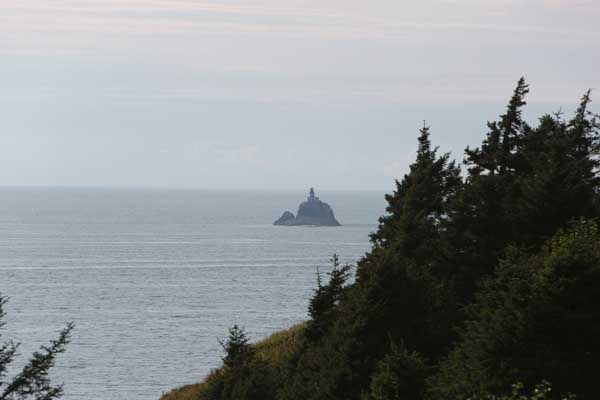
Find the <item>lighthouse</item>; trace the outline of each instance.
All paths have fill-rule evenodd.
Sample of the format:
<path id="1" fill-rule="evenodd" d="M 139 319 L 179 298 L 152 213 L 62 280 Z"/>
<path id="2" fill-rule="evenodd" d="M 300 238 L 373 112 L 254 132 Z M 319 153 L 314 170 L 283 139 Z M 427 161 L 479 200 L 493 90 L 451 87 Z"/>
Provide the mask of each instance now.
<path id="1" fill-rule="evenodd" d="M 311 187 L 309 192 L 309 196 L 307 200 L 310 202 L 314 202 L 319 201 L 319 198 L 315 196 L 315 192 L 313 187 Z"/>

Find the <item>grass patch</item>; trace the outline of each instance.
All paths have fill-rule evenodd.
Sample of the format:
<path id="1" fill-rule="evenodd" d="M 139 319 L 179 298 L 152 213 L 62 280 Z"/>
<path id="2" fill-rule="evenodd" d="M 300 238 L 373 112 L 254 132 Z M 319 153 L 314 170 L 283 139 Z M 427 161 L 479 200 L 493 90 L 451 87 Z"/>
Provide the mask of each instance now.
<path id="1" fill-rule="evenodd" d="M 303 339 L 303 331 L 305 327 L 304 323 L 293 326 L 286 330 L 277 332 L 265 339 L 253 345 L 255 348 L 259 357 L 273 366 L 278 367 L 292 354 L 301 346 Z M 173 390 L 161 396 L 160 400 L 205 400 L 204 394 L 208 386 L 208 382 L 214 375 L 219 373 L 220 369 L 218 369 L 209 374 L 203 382 L 187 385 Z"/>

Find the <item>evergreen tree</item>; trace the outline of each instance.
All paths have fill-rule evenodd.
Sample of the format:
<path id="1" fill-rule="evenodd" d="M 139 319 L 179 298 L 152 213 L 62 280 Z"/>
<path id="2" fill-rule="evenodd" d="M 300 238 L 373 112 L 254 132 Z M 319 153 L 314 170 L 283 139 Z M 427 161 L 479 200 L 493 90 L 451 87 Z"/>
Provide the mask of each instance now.
<path id="1" fill-rule="evenodd" d="M 439 276 L 444 267 L 439 230 L 442 222 L 447 216 L 446 207 L 461 185 L 460 170 L 449 158 L 448 154 L 438 157 L 429 140 L 429 128 L 425 127 L 420 131 L 417 159 L 394 193 L 386 198 L 388 202 L 388 214 L 381 218 L 378 231 L 372 235 L 373 249 L 359 264 L 356 284 L 346 292 L 335 309 L 335 314 L 319 344 L 307 347 L 293 368 L 299 371 L 292 385 L 296 394 L 288 398 L 321 399 L 357 399 L 369 381 L 377 362 L 390 351 L 389 338 L 399 342 L 405 342 L 410 349 L 424 350 L 427 354 L 436 354 L 447 346 L 453 335 L 448 322 L 456 311 L 451 283 Z M 311 303 L 311 315 L 321 315 L 316 311 L 322 306 L 323 287 L 318 289 Z M 311 320 L 306 328 L 310 335 L 316 325 Z"/>
<path id="2" fill-rule="evenodd" d="M 233 367 L 244 362 L 253 356 L 253 350 L 249 343 L 249 341 L 244 330 L 237 325 L 235 325 L 229 329 L 229 335 L 225 342 L 219 341 L 224 351 L 224 355 L 222 359 L 225 366 L 229 367 Z"/>
<path id="3" fill-rule="evenodd" d="M 307 337 L 313 341 L 323 336 L 331 325 L 335 317 L 335 309 L 341 300 L 344 293 L 346 283 L 350 276 L 350 266 L 346 265 L 340 268 L 339 259 L 335 253 L 331 259 L 332 269 L 328 274 L 329 280 L 327 284 L 323 285 L 321 280 L 321 276 L 317 272 L 317 288 L 314 292 L 314 294 L 309 303 L 308 311 L 310 318 L 306 330 Z"/>
<path id="4" fill-rule="evenodd" d="M 587 110 L 590 102 L 589 92 L 584 96 L 575 116 L 570 122 L 563 121 L 560 114 L 541 116 L 538 127 L 532 127 L 523 121 L 521 109 L 526 103 L 524 97 L 529 92 L 525 81 L 520 79 L 505 113 L 501 115 L 499 121 L 488 123 L 490 130 L 481 147 L 473 150 L 466 148 L 466 162 L 469 173 L 463 189 L 451 206 L 444 232 L 449 251 L 448 255 L 454 267 L 459 297 L 464 302 L 469 302 L 479 279 L 492 273 L 500 256 L 507 245 L 514 244 L 533 252 L 559 229 L 574 219 L 581 217 L 594 217 L 598 215 L 598 161 L 597 154 L 599 125 L 596 118 Z"/>
<path id="5" fill-rule="evenodd" d="M 69 343 L 71 334 L 74 324 L 69 323 L 56 340 L 51 341 L 49 346 L 42 346 L 40 351 L 34 352 L 31 358 L 19 373 L 10 380 L 7 376 L 9 365 L 14 361 L 19 345 L 11 341 L 4 342 L 0 347 L 0 400 L 50 400 L 60 398 L 63 393 L 63 385 L 53 385 L 49 377 L 49 372 L 55 364 L 56 357 L 65 351 L 65 346 Z M 1 337 L 1 330 L 5 324 L 3 320 L 5 316 L 3 308 L 8 300 L 0 295 L 0 339 Z"/>
<path id="6" fill-rule="evenodd" d="M 583 399 L 592 398 L 597 394 L 596 371 L 596 360 L 600 350 L 600 312 L 595 304 L 600 295 L 600 235 L 594 222 L 580 221 L 572 228 L 555 236 L 539 255 L 530 256 L 514 248 L 501 263 L 493 278 L 487 280 L 476 296 L 476 302 L 469 307 L 469 318 L 461 332 L 460 339 L 446 360 L 441 363 L 440 373 L 430 382 L 429 399 L 466 399 L 473 395 L 492 393 L 502 394 L 512 382 L 522 381 L 529 387 L 546 378 L 561 392 L 575 393 Z"/>
<path id="7" fill-rule="evenodd" d="M 526 104 L 525 97 L 530 90 L 523 77 L 518 82 L 505 113 L 500 116 L 499 121 L 488 122 L 489 131 L 480 148 L 465 150 L 465 163 L 468 169 L 468 175 L 464 188 L 451 205 L 450 217 L 445 227 L 445 238 L 449 246 L 449 257 L 453 260 L 459 297 L 466 302 L 470 301 L 475 285 L 479 278 L 492 272 L 499 254 L 511 239 L 511 228 L 509 222 L 511 210 L 506 207 L 507 199 L 514 196 L 516 177 L 521 164 L 518 150 L 524 134 L 530 128 L 522 119 L 522 107 Z"/>
<path id="8" fill-rule="evenodd" d="M 225 369 L 219 373 L 215 373 L 210 377 L 209 398 L 215 400 L 266 400 L 273 399 L 275 395 L 275 383 L 273 379 L 273 372 L 268 364 L 258 357 L 253 346 L 249 344 L 249 340 L 243 329 L 235 325 L 230 330 L 227 340 L 220 343 L 224 351 L 223 361 Z"/>
<path id="9" fill-rule="evenodd" d="M 487 175 L 491 176 L 502 175 L 516 169 L 516 150 L 518 146 L 524 130 L 527 129 L 527 125 L 522 118 L 522 107 L 526 105 L 525 97 L 529 92 L 529 87 L 522 76 L 518 82 L 512 97 L 507 106 L 505 114 L 501 115 L 499 121 L 488 122 L 489 131 L 486 138 L 483 142 L 481 148 L 471 149 L 467 147 L 465 164 L 469 165 L 469 171 L 471 176 Z"/>
<path id="10" fill-rule="evenodd" d="M 378 231 L 372 234 L 373 250 L 359 263 L 357 280 L 362 292 L 362 308 L 369 327 L 365 331 L 363 340 L 384 351 L 387 336 L 391 334 L 394 340 L 403 341 L 412 349 L 417 349 L 427 354 L 434 354 L 444 348 L 453 335 L 448 324 L 457 312 L 445 249 L 446 245 L 442 239 L 443 227 L 449 215 L 449 206 L 462 188 L 460 170 L 450 158 L 448 153 L 437 157 L 437 149 L 431 146 L 429 128 L 425 125 L 420 131 L 419 144 L 415 161 L 401 182 L 396 182 L 396 192 L 385 197 L 388 202 L 387 215 L 380 218 Z"/>
<path id="11" fill-rule="evenodd" d="M 405 175 L 401 182 L 396 181 L 396 189 L 393 194 L 385 196 L 388 205 L 386 209 L 387 214 L 379 219 L 379 229 L 370 236 L 374 246 L 374 253 L 379 248 L 387 248 L 392 247 L 406 257 L 410 257 L 420 264 L 427 264 L 431 262 L 432 256 L 437 253 L 437 241 L 439 237 L 439 225 L 447 216 L 447 207 L 449 200 L 455 196 L 461 185 L 460 170 L 456 165 L 454 161 L 450 161 L 448 153 L 438 157 L 436 148 L 431 147 L 429 127 L 425 125 L 420 131 L 416 160 L 410 167 L 409 173 Z M 359 272 L 359 277 L 363 279 L 362 272 L 369 273 L 362 268 Z"/>
<path id="12" fill-rule="evenodd" d="M 530 246 L 537 246 L 574 218 L 581 217 L 593 218 L 599 214 L 597 191 L 600 182 L 597 173 L 600 166 L 597 156 L 598 142 L 598 124 L 594 116 L 589 114 L 587 108 L 590 101 L 588 92 L 584 96 L 575 117 L 569 123 L 563 120 L 560 114 L 543 116 L 535 129 L 531 129 L 524 138 L 520 151 L 523 165 L 517 180 L 517 195 L 510 199 L 508 206 L 512 212 L 512 235 L 515 241 Z"/>
<path id="13" fill-rule="evenodd" d="M 405 349 L 399 349 L 395 346 L 392 346 L 391 351 L 382 360 L 377 363 L 376 369 L 372 376 L 369 391 L 361 397 L 361 400 L 420 400 L 423 398 L 425 386 L 425 380 L 428 370 L 425 359 L 416 352 L 409 352 Z"/>

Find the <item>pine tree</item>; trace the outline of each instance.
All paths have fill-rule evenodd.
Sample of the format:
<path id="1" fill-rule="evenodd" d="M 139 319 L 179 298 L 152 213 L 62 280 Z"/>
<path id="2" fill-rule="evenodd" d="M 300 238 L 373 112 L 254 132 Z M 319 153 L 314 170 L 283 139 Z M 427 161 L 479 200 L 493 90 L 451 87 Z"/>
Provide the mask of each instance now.
<path id="1" fill-rule="evenodd" d="M 391 350 L 382 360 L 377 363 L 377 367 L 371 378 L 369 389 L 361 398 L 361 400 L 423 400 L 425 385 L 425 378 L 428 373 L 428 369 L 425 359 L 419 354 L 415 352 L 410 352 L 403 348 L 392 345 Z"/>
<path id="2" fill-rule="evenodd" d="M 250 343 L 244 329 L 234 325 L 229 331 L 228 339 L 219 342 L 223 348 L 224 352 L 223 360 L 224 366 L 223 370 L 212 375 L 208 394 L 210 399 L 219 400 L 269 400 L 274 398 L 275 388 L 272 368 L 256 354 L 255 348 Z"/>
<path id="3" fill-rule="evenodd" d="M 434 257 L 440 253 L 439 233 L 440 225 L 448 215 L 448 205 L 460 189 L 462 181 L 460 175 L 460 170 L 450 158 L 449 153 L 437 157 L 437 148 L 431 148 L 429 126 L 424 126 L 420 131 L 416 160 L 410 167 L 409 173 L 405 175 L 401 182 L 396 181 L 396 189 L 393 194 L 385 196 L 388 203 L 386 210 L 387 214 L 379 219 L 379 229 L 370 236 L 374 246 L 373 252 L 375 258 L 380 248 L 392 248 L 404 257 L 412 259 L 417 263 L 424 266 L 434 264 Z M 363 263 L 364 266 L 359 267 L 358 279 L 365 279 L 368 274 L 367 263 Z"/>
<path id="4" fill-rule="evenodd" d="M 530 90 L 523 77 L 518 82 L 504 114 L 500 115 L 498 121 L 488 122 L 489 131 L 480 148 L 465 150 L 465 163 L 468 169 L 468 175 L 463 189 L 450 206 L 449 218 L 445 228 L 444 242 L 448 244 L 448 256 L 452 261 L 458 296 L 464 302 L 471 301 L 478 280 L 483 276 L 489 275 L 495 267 L 496 261 L 507 244 L 513 240 L 514 227 L 511 223 L 514 219 L 513 201 L 518 198 L 517 178 L 523 167 L 522 155 L 519 151 L 525 136 L 531 129 L 522 118 L 522 107 L 526 104 L 525 97 Z"/>
<path id="5" fill-rule="evenodd" d="M 338 257 L 335 253 L 331 259 L 332 269 L 328 274 L 329 280 L 327 284 L 323 285 L 321 275 L 317 272 L 317 287 L 309 303 L 308 311 L 310 318 L 306 330 L 307 337 L 312 340 L 316 340 L 321 337 L 326 333 L 334 319 L 335 315 L 335 308 L 339 303 L 342 298 L 347 280 L 350 278 L 350 266 L 346 265 L 341 268 Z"/>
<path id="6" fill-rule="evenodd" d="M 574 219 L 581 217 L 593 217 L 598 215 L 599 208 L 597 196 L 599 182 L 597 172 L 600 165 L 597 157 L 599 125 L 596 118 L 588 111 L 590 92 L 585 94 L 574 118 L 568 122 L 563 120 L 560 113 L 541 116 L 538 126 L 532 127 L 523 121 L 521 108 L 526 104 L 524 97 L 528 92 L 528 85 L 520 79 L 506 110 L 497 122 L 488 123 L 490 130 L 481 147 L 473 150 L 466 148 L 466 162 L 469 173 L 464 188 L 451 207 L 445 233 L 445 240 L 449 245 L 449 257 L 453 259 L 459 296 L 465 302 L 469 302 L 479 279 L 492 273 L 499 258 L 507 245 L 514 244 L 534 251 L 558 230 Z"/>
<path id="7" fill-rule="evenodd" d="M 392 195 L 386 196 L 388 202 L 387 215 L 381 218 L 378 231 L 372 235 L 373 249 L 359 264 L 356 284 L 352 286 L 336 311 L 336 316 L 317 356 L 306 357 L 304 370 L 314 367 L 317 362 L 322 366 L 317 374 L 320 381 L 324 375 L 330 378 L 319 385 L 320 390 L 310 398 L 332 398 L 355 399 L 368 382 L 377 362 L 390 351 L 389 339 L 406 343 L 408 349 L 422 351 L 428 356 L 438 354 L 454 337 L 449 324 L 457 310 L 451 283 L 445 279 L 443 245 L 440 240 L 440 230 L 447 213 L 447 205 L 461 187 L 460 169 L 449 158 L 449 154 L 438 156 L 429 139 L 429 127 L 421 128 L 416 159 Z"/>
<path id="8" fill-rule="evenodd" d="M 20 344 L 10 341 L 4 342 L 0 347 L 0 400 L 52 400 L 61 397 L 63 393 L 63 385 L 53 385 L 49 377 L 50 370 L 55 365 L 56 357 L 65 351 L 65 347 L 69 343 L 71 332 L 74 328 L 74 323 L 69 323 L 61 332 L 56 340 L 51 341 L 49 346 L 42 346 L 40 351 L 34 352 L 31 358 L 19 373 L 11 379 L 7 378 L 8 367 L 13 362 Z M 0 295 L 0 331 L 5 324 L 3 307 L 8 300 Z"/>
<path id="9" fill-rule="evenodd" d="M 561 232 L 551 239 L 539 254 L 529 256 L 526 251 L 513 248 L 501 262 L 493 277 L 485 281 L 469 309 L 469 317 L 461 331 L 460 338 L 448 358 L 442 361 L 439 373 L 430 382 L 429 399 L 467 399 L 471 396 L 507 392 L 512 383 L 519 381 L 530 387 L 547 378 L 559 392 L 571 392 L 586 398 L 593 398 L 597 395 L 596 360 L 600 350 L 600 312 L 595 304 L 600 295 L 600 235 L 597 225 L 593 222 L 582 220 L 569 229 Z"/>
<path id="10" fill-rule="evenodd" d="M 225 342 L 219 341 L 220 344 L 224 351 L 224 355 L 222 359 L 225 366 L 229 367 L 233 367 L 244 362 L 248 359 L 253 356 L 253 350 L 249 343 L 249 340 L 243 328 L 240 328 L 238 325 L 234 325 L 229 331 L 228 337 Z"/>
<path id="11" fill-rule="evenodd" d="M 507 106 L 505 114 L 501 115 L 499 121 L 488 122 L 489 131 L 486 138 L 483 142 L 481 148 L 471 149 L 467 147 L 465 151 L 466 155 L 465 164 L 469 165 L 470 176 L 487 175 L 494 176 L 499 174 L 501 175 L 515 168 L 515 152 L 521 138 L 523 130 L 527 129 L 527 125 L 522 118 L 522 107 L 526 105 L 525 97 L 529 92 L 529 87 L 522 76 L 518 82 L 512 97 Z"/>

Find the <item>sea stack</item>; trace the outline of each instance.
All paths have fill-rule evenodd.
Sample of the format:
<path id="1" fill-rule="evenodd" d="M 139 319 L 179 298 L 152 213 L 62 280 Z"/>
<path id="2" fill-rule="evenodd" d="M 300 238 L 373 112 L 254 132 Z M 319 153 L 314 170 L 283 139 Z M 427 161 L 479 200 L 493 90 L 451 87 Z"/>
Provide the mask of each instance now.
<path id="1" fill-rule="evenodd" d="M 313 188 L 311 188 L 307 200 L 301 203 L 298 209 L 296 216 L 289 211 L 285 211 L 281 217 L 273 223 L 274 225 L 289 226 L 299 226 L 303 225 L 314 226 L 340 226 L 340 223 L 336 220 L 332 208 L 326 203 L 322 201 L 316 196 Z"/>

